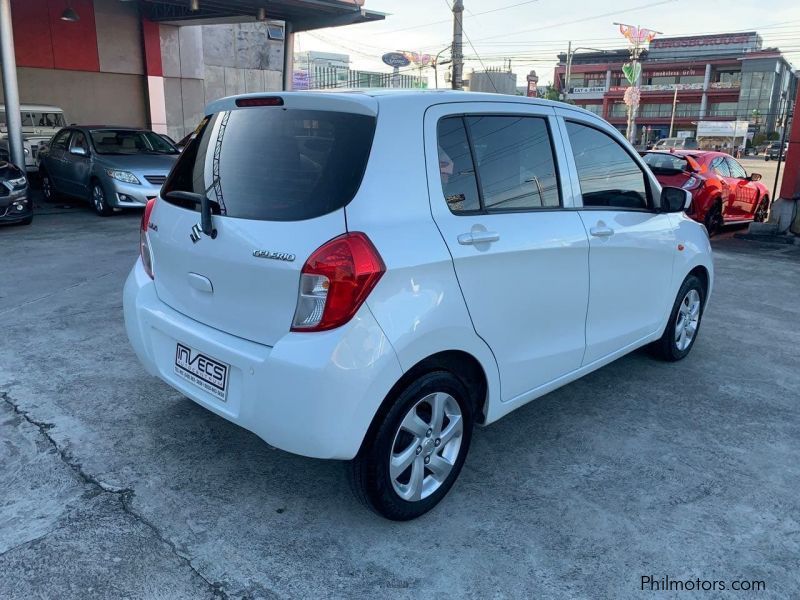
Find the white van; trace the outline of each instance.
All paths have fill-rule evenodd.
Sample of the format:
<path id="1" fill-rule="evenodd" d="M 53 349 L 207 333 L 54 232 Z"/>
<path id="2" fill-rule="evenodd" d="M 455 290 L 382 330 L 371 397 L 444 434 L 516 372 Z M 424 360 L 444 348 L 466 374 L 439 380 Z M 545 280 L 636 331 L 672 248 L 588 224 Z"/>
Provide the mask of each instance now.
<path id="1" fill-rule="evenodd" d="M 21 114 L 26 172 L 38 172 L 38 154 L 40 145 L 49 141 L 62 127 L 66 126 L 66 119 L 62 109 L 55 106 L 45 105 L 23 104 L 21 108 Z M 8 154 L 8 133 L 5 106 L 0 105 L 0 155 Z"/>

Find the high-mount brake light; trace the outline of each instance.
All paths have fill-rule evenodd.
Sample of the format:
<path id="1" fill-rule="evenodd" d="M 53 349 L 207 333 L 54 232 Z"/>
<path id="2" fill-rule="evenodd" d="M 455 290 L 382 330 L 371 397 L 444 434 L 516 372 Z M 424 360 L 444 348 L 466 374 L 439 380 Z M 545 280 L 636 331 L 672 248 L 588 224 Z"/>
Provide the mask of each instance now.
<path id="1" fill-rule="evenodd" d="M 278 96 L 273 96 L 269 97 L 240 98 L 235 101 L 237 107 L 252 107 L 275 106 L 283 106 L 284 102 L 283 98 Z"/>
<path id="2" fill-rule="evenodd" d="M 338 327 L 348 322 L 356 313 L 385 272 L 385 266 L 377 250 L 364 233 L 354 232 L 334 238 L 315 251 L 306 262 L 302 270 L 296 309 L 292 325 L 292 331 L 324 331 Z"/>
<path id="3" fill-rule="evenodd" d="M 152 259 L 147 232 L 152 211 L 156 201 L 156 197 L 147 202 L 142 216 L 140 230 L 140 254 L 144 270 L 151 279 L 155 279 L 152 265 Z"/>

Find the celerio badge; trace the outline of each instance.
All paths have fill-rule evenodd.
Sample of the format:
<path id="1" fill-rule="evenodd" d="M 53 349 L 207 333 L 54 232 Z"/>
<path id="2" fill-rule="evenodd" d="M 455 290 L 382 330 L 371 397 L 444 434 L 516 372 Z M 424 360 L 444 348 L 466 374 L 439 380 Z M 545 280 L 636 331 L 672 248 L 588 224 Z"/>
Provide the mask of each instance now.
<path id="1" fill-rule="evenodd" d="M 261 258 L 291 262 L 295 260 L 296 256 L 290 253 L 270 251 L 266 250 L 253 250 L 253 257 Z"/>

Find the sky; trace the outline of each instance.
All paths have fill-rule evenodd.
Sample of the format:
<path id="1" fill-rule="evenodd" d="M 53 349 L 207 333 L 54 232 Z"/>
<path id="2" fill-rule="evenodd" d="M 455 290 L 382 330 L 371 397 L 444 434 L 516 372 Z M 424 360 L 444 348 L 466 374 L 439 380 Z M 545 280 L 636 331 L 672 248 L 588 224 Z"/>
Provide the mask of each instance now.
<path id="1" fill-rule="evenodd" d="M 763 37 L 765 46 L 779 46 L 795 68 L 800 68 L 800 0 L 559 0 L 465 0 L 464 30 L 471 43 L 464 39 L 465 72 L 503 65 L 505 59 L 511 59 L 519 87 L 525 85 L 525 75 L 534 68 L 542 85 L 551 82 L 558 52 L 566 52 L 570 39 L 575 47 L 601 49 L 624 48 L 626 42 L 613 22 L 633 24 L 662 32 L 660 37 L 757 30 Z M 366 0 L 365 9 L 388 13 L 385 21 L 304 33 L 297 35 L 295 51 L 315 50 L 350 54 L 353 69 L 390 71 L 379 59 L 383 53 L 396 50 L 411 50 L 435 54 L 446 47 L 443 57 L 448 55 L 452 32 L 451 0 Z M 442 67 L 439 84 L 444 87 Z M 432 70 L 425 72 L 433 80 Z"/>

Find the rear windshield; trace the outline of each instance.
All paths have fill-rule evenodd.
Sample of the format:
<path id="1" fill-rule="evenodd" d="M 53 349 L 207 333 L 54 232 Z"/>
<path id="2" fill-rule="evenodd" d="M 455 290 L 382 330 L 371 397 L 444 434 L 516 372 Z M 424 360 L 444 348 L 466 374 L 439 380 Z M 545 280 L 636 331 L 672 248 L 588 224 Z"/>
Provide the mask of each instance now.
<path id="1" fill-rule="evenodd" d="M 341 112 L 288 109 L 270 107 L 243 109 L 218 113 L 207 118 L 199 129 L 198 136 L 189 143 L 165 185 L 162 196 L 171 191 L 187 191 L 206 195 L 215 203 L 214 212 L 231 217 L 257 220 L 292 221 L 314 218 L 342 208 L 356 195 L 367 164 L 376 124 L 375 117 Z M 179 200 L 169 199 L 171 203 L 190 208 L 196 205 Z"/>
<path id="2" fill-rule="evenodd" d="M 643 157 L 646 164 L 656 173 L 678 173 L 689 169 L 688 160 L 677 155 L 662 153 L 646 153 Z"/>

